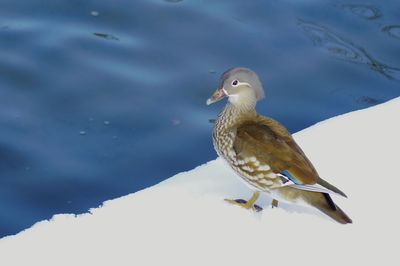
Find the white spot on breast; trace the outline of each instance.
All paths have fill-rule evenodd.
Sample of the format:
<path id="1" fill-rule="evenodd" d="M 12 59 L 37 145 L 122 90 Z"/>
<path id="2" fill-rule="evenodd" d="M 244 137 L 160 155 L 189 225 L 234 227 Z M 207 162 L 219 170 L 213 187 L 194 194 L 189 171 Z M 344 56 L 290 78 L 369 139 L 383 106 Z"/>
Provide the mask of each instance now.
<path id="1" fill-rule="evenodd" d="M 246 165 L 245 165 L 241 167 L 242 169 L 249 172 L 253 172 L 254 170 L 250 167 Z"/>
<path id="2" fill-rule="evenodd" d="M 259 183 L 267 185 L 272 185 L 274 182 L 270 180 L 266 179 L 262 179 L 258 181 Z"/>
<path id="3" fill-rule="evenodd" d="M 275 173 L 271 172 L 272 173 L 268 173 L 266 176 L 271 179 L 273 179 L 277 177 L 277 175 Z"/>
<path id="4" fill-rule="evenodd" d="M 254 162 L 258 162 L 258 160 L 256 159 L 257 158 L 253 156 L 249 158 L 249 161 Z"/>
<path id="5" fill-rule="evenodd" d="M 257 176 L 258 179 L 262 179 L 266 176 L 262 173 L 259 173 Z"/>
<path id="6" fill-rule="evenodd" d="M 232 149 L 231 148 L 228 152 L 228 156 L 232 158 L 236 157 L 236 154 L 234 150 Z"/>
<path id="7" fill-rule="evenodd" d="M 269 165 L 262 165 L 258 167 L 257 170 L 260 171 L 267 171 L 271 169 Z"/>
<path id="8" fill-rule="evenodd" d="M 237 164 L 240 165 L 246 164 L 245 163 L 245 161 L 243 160 L 237 160 Z"/>

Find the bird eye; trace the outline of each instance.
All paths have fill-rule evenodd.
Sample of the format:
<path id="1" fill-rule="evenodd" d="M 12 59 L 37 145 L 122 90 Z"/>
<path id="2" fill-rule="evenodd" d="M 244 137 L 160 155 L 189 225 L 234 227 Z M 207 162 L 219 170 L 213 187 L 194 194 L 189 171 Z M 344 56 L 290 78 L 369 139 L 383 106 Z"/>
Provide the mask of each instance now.
<path id="1" fill-rule="evenodd" d="M 233 80 L 232 83 L 233 86 L 237 86 L 239 82 L 237 81 L 239 80 Z"/>

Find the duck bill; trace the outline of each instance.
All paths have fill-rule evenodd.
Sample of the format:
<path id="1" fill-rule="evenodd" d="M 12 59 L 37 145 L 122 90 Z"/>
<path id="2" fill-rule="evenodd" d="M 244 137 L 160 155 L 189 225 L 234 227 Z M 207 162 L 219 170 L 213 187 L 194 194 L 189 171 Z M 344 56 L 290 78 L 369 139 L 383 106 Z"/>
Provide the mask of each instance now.
<path id="1" fill-rule="evenodd" d="M 224 90 L 225 89 L 217 89 L 213 94 L 207 101 L 206 104 L 209 105 L 219 101 L 225 97 L 227 96 L 227 95 Z"/>

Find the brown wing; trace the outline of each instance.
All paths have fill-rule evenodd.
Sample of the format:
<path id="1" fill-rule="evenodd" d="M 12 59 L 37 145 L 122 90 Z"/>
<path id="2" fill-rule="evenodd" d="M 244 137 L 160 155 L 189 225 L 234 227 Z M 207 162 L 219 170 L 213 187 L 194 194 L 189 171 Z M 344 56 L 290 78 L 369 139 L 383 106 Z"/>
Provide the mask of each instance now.
<path id="1" fill-rule="evenodd" d="M 319 177 L 316 171 L 301 149 L 296 143 L 290 134 L 283 126 L 273 119 L 260 116 L 255 120 L 253 119 L 242 123 L 237 129 L 237 134 L 234 144 L 234 148 L 238 156 L 244 158 L 253 156 L 258 160 L 260 164 L 269 165 L 274 173 L 280 173 L 286 171 L 290 173 L 295 180 L 291 180 L 296 183 L 303 184 L 314 184 L 318 181 Z"/>

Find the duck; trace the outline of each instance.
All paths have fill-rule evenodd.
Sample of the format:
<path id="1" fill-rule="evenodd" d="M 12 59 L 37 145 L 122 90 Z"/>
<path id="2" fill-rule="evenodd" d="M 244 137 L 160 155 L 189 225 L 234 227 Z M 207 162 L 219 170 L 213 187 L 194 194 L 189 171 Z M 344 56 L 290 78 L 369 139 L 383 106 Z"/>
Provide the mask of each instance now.
<path id="1" fill-rule="evenodd" d="M 218 88 L 207 101 L 207 105 L 215 103 L 227 97 L 227 102 L 215 121 L 212 135 L 213 145 L 218 155 L 233 169 L 236 174 L 253 192 L 249 200 L 236 199 L 238 200 L 224 199 L 230 203 L 247 209 L 258 210 L 263 209 L 255 204 L 261 193 L 267 193 L 272 199 L 272 207 L 277 207 L 280 201 L 291 204 L 300 204 L 315 208 L 339 223 L 346 224 L 352 223 L 352 219 L 333 201 L 331 195 L 336 195 L 347 197 L 344 192 L 320 177 L 314 166 L 286 128 L 280 123 L 272 118 L 258 114 L 256 110 L 256 104 L 266 96 L 261 82 L 257 74 L 248 68 L 236 67 L 226 71 L 221 75 Z"/>

